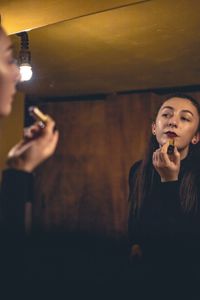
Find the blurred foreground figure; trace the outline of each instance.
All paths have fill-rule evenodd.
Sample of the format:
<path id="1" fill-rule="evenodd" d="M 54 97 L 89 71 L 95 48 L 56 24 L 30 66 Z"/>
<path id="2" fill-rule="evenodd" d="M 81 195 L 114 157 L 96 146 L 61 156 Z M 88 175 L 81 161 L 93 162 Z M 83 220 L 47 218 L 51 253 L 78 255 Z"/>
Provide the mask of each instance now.
<path id="1" fill-rule="evenodd" d="M 48 115 L 45 128 L 41 129 L 40 124 L 37 122 L 32 126 L 28 128 L 24 131 L 24 137 L 17 145 L 12 148 L 8 154 L 7 169 L 3 171 L 2 176 L 0 203 L 1 208 L 0 212 L 1 216 L 0 227 L 0 232 L 2 237 L 1 250 L 1 264 L 5 263 L 5 268 L 1 268 L 2 272 L 7 270 L 9 274 L 9 266 L 15 264 L 17 259 L 17 247 L 20 248 L 19 246 L 25 234 L 25 224 L 24 220 L 25 210 L 25 206 L 27 202 L 32 202 L 33 194 L 33 176 L 32 171 L 41 163 L 48 158 L 54 153 L 58 140 L 58 131 L 54 130 L 55 126 L 55 123 Z M 13 57 L 11 40 L 7 35 L 2 27 L 0 27 L 0 117 L 2 118 L 7 116 L 11 113 L 13 100 L 16 90 L 16 85 L 20 79 L 20 75 L 19 70 L 15 63 Z M 15 270 L 13 266 L 12 271 Z"/>

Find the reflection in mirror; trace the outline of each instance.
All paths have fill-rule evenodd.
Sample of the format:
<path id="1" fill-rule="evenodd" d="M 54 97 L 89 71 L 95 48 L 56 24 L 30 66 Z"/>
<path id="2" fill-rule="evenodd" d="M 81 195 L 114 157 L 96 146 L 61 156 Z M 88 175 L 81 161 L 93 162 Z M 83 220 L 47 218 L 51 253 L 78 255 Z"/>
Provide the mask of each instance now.
<path id="1" fill-rule="evenodd" d="M 36 172 L 35 202 L 33 211 L 34 223 L 39 231 L 60 233 L 67 246 L 61 254 L 62 245 L 57 243 L 61 266 L 63 261 L 69 276 L 76 273 L 83 277 L 87 273 L 90 279 L 94 275 L 116 278 L 119 274 L 119 264 L 123 264 L 127 254 L 128 174 L 132 163 L 142 158 L 151 128 L 152 115 L 161 97 L 151 92 L 154 89 L 193 86 L 198 85 L 197 73 L 200 60 L 200 51 L 195 38 L 199 35 L 199 21 L 198 10 L 194 11 L 187 0 L 175 5 L 173 0 L 167 1 L 149 1 L 140 5 L 134 5 L 66 21 L 42 28 L 33 30 L 29 33 L 34 75 L 30 82 L 21 84 L 20 88 L 26 95 L 26 110 L 31 105 L 37 105 L 45 112 L 54 118 L 60 133 L 60 141 L 54 157 L 45 162 Z M 18 45 L 17 37 L 13 36 L 14 45 Z M 31 119 L 26 114 L 26 125 Z M 79 274 L 81 262 L 82 270 L 88 270 Z M 91 256 L 95 263 L 89 264 Z M 194 22 L 185 22 L 188 18 Z M 74 265 L 77 272 L 73 273 Z"/>

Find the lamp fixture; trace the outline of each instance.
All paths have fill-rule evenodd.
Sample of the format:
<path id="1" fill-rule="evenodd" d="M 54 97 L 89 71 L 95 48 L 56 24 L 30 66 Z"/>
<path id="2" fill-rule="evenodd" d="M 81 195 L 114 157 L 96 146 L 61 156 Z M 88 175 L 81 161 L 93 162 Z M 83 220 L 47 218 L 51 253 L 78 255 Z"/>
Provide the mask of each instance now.
<path id="1" fill-rule="evenodd" d="M 19 65 L 21 77 L 21 81 L 27 81 L 31 79 L 32 75 L 31 58 L 31 54 L 29 50 L 29 44 L 28 33 L 26 32 L 21 32 L 17 34 L 21 39 L 21 48 L 19 54 Z"/>

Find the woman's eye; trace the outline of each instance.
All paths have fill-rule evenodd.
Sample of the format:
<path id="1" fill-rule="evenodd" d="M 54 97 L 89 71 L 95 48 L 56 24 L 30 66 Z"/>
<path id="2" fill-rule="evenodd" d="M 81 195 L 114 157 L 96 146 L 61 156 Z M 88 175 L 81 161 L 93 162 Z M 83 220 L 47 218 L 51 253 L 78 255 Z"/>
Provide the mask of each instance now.
<path id="1" fill-rule="evenodd" d="M 186 117 L 182 117 L 180 118 L 184 121 L 190 122 L 190 119 Z"/>
<path id="2" fill-rule="evenodd" d="M 162 116 L 165 117 L 169 117 L 171 115 L 168 113 L 163 113 Z"/>

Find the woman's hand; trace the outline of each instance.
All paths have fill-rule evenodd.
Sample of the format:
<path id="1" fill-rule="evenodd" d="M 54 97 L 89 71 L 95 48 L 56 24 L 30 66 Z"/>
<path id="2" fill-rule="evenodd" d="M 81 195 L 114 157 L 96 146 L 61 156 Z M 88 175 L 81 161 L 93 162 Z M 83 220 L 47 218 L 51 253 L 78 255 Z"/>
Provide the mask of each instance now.
<path id="1" fill-rule="evenodd" d="M 135 244 L 133 245 L 132 245 L 129 257 L 130 261 L 135 261 L 137 258 L 137 260 L 141 260 L 143 256 L 142 250 L 139 244 Z"/>
<path id="2" fill-rule="evenodd" d="M 48 118 L 44 128 L 41 128 L 40 124 L 36 123 L 24 131 L 24 139 L 21 141 L 10 150 L 8 154 L 7 165 L 12 168 L 29 172 L 31 172 L 41 163 L 52 155 L 55 151 L 59 136 L 58 130 L 54 130 L 55 126 L 55 122 L 48 116 Z"/>
<path id="3" fill-rule="evenodd" d="M 166 143 L 160 148 L 155 151 L 152 158 L 153 165 L 158 173 L 159 173 L 162 182 L 170 181 L 174 181 L 178 180 L 178 177 L 180 169 L 180 154 L 177 149 L 178 148 L 174 147 L 174 153 L 170 155 L 167 154 L 167 149 L 170 143 Z"/>

